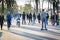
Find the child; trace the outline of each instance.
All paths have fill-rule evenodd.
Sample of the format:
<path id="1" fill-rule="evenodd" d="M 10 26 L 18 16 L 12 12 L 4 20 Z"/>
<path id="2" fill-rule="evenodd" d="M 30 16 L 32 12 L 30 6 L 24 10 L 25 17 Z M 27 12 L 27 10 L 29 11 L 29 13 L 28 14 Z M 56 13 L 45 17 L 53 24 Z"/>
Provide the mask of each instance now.
<path id="1" fill-rule="evenodd" d="M 20 27 L 20 17 L 18 16 L 16 20 L 17 22 L 17 26 Z"/>

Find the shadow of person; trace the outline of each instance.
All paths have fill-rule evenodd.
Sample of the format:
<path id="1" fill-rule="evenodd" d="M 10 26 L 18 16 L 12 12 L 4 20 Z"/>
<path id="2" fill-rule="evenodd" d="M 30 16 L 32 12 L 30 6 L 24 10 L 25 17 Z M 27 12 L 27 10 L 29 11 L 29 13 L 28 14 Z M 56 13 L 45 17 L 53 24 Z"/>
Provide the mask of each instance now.
<path id="1" fill-rule="evenodd" d="M 0 39 L 2 36 L 2 32 L 0 32 Z"/>

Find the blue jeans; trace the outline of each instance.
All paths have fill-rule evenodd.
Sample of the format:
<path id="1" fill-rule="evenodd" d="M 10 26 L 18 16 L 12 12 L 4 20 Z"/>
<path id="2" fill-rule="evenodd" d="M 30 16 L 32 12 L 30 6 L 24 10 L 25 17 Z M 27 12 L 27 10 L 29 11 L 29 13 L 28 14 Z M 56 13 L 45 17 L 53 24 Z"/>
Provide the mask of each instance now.
<path id="1" fill-rule="evenodd" d="M 46 24 L 48 24 L 48 18 L 46 18 Z"/>
<path id="2" fill-rule="evenodd" d="M 54 20 L 53 25 L 55 25 L 55 22 L 57 26 L 58 24 L 58 20 Z"/>
<path id="3" fill-rule="evenodd" d="M 46 19 L 43 18 L 42 21 L 42 30 L 43 28 L 44 26 L 46 30 Z"/>
<path id="4" fill-rule="evenodd" d="M 37 19 L 33 19 L 33 24 L 35 24 L 35 20 Z"/>

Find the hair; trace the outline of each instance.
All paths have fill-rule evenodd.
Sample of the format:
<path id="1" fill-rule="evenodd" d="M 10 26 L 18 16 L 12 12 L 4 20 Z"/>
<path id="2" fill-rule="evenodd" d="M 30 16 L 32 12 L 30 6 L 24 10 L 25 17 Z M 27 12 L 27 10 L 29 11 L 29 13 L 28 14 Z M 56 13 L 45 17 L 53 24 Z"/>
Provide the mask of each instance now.
<path id="1" fill-rule="evenodd" d="M 23 13 L 25 13 L 24 11 Z"/>
<path id="2" fill-rule="evenodd" d="M 41 10 L 44 11 L 44 9 Z"/>

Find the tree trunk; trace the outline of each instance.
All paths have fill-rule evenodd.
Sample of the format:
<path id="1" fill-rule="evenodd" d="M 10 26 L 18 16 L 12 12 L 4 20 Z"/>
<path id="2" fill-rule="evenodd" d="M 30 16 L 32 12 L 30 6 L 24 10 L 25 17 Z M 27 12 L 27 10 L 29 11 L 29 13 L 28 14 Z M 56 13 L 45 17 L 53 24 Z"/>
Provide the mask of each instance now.
<path id="1" fill-rule="evenodd" d="M 49 10 L 49 1 L 51 0 L 48 0 L 48 12 Z"/>
<path id="2" fill-rule="evenodd" d="M 58 13 L 59 9 L 58 4 L 59 4 L 59 0 L 56 2 L 56 7 L 58 18 L 59 16 L 59 11 Z M 59 17 L 58 19 L 58 26 L 59 24 Z"/>
<path id="3" fill-rule="evenodd" d="M 41 11 L 40 8 L 40 0 L 39 1 L 39 13 Z"/>
<path id="4" fill-rule="evenodd" d="M 4 0 L 2 0 L 2 13 L 4 13 Z"/>
<path id="5" fill-rule="evenodd" d="M 36 6 L 36 15 L 38 12 L 38 0 L 35 0 Z"/>
<path id="6" fill-rule="evenodd" d="M 44 0 L 42 0 L 42 11 L 43 9 Z"/>

